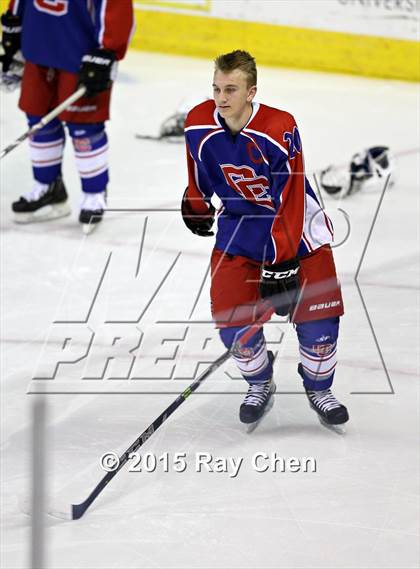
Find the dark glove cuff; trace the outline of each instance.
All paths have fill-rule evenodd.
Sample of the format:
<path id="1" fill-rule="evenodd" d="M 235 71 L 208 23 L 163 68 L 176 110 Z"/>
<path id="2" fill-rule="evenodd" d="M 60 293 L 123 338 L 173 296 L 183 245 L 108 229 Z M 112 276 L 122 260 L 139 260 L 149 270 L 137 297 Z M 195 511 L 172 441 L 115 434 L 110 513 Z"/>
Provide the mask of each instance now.
<path id="1" fill-rule="evenodd" d="M 3 14 L 0 19 L 1 21 L 3 33 L 16 34 L 21 33 L 22 27 L 22 22 L 20 16 L 14 15 L 9 10 Z"/>
<path id="2" fill-rule="evenodd" d="M 116 55 L 114 51 L 103 48 L 95 48 L 82 56 L 81 63 L 84 64 L 88 63 L 93 64 L 98 64 L 103 65 L 103 63 L 112 64 L 116 59 Z M 100 61 L 102 59 L 105 61 Z"/>

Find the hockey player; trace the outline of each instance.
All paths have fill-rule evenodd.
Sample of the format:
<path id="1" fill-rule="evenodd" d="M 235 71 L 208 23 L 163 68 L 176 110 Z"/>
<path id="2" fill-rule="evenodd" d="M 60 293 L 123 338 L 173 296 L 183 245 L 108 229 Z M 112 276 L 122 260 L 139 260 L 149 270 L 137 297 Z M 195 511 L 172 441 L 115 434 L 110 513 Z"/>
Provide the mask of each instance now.
<path id="1" fill-rule="evenodd" d="M 104 123 L 109 117 L 111 87 L 117 60 L 124 58 L 133 26 L 133 9 L 131 0 L 97 0 L 81 1 L 57 0 L 10 0 L 8 11 L 1 16 L 3 29 L 2 42 L 4 53 L 2 58 L 3 72 L 7 72 L 16 53 L 22 48 L 25 63 L 19 107 L 25 112 L 30 126 L 73 93 L 81 83 L 87 87 L 87 94 L 30 138 L 30 151 L 34 181 L 32 189 L 11 205 L 17 222 L 24 223 L 57 218 L 70 214 L 70 209 L 61 169 L 65 138 L 64 122 L 72 139 L 77 168 L 80 175 L 83 197 L 80 208 L 79 220 L 87 231 L 103 218 L 108 177 L 108 143 Z"/>
<path id="2" fill-rule="evenodd" d="M 246 52 L 238 50 L 216 58 L 213 85 L 214 99 L 203 102 L 189 112 L 185 125 L 188 173 L 188 185 L 182 200 L 182 213 L 185 224 L 194 233 L 201 236 L 210 236 L 216 210 L 210 200 L 215 193 L 222 202 L 217 221 L 217 235 L 211 261 L 211 298 L 212 314 L 224 345 L 230 349 L 270 301 L 279 315 L 289 315 L 296 329 L 300 350 L 300 362 L 298 368 L 310 404 L 324 422 L 330 425 L 342 424 L 348 420 L 347 410 L 330 391 L 336 365 L 336 351 L 340 317 L 343 313 L 343 304 L 330 244 L 333 238 L 331 222 L 321 208 L 305 175 L 301 139 L 293 116 L 286 112 L 253 102 L 257 89 L 257 72 L 254 58 Z M 251 424 L 260 419 L 275 389 L 271 352 L 267 351 L 263 329 L 241 348 L 233 348 L 233 358 L 250 388 L 240 408 L 240 421 Z"/>

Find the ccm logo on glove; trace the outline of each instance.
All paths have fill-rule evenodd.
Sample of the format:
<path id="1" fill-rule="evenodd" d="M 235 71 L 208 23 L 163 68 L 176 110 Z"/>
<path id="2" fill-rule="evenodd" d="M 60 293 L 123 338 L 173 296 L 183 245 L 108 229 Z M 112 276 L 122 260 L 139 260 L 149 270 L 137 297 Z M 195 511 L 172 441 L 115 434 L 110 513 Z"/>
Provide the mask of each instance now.
<path id="1" fill-rule="evenodd" d="M 301 267 L 297 267 L 297 268 L 286 271 L 279 272 L 271 271 L 264 269 L 262 271 L 262 275 L 264 278 L 268 278 L 281 279 L 290 277 L 297 274 L 300 268 Z"/>
<path id="2" fill-rule="evenodd" d="M 277 314 L 284 316 L 292 314 L 296 305 L 299 296 L 300 288 L 299 272 L 300 266 L 298 258 L 294 258 L 275 264 L 263 266 L 261 271 L 260 290 L 261 297 L 264 299 L 269 299 L 274 307 Z"/>

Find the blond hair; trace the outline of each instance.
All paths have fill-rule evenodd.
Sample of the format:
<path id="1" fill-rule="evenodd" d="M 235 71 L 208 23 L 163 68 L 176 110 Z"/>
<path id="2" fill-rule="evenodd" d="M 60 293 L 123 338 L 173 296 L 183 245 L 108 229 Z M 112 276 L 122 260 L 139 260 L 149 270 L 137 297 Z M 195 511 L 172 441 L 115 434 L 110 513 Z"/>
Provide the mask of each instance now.
<path id="1" fill-rule="evenodd" d="M 236 50 L 229 53 L 220 55 L 214 60 L 215 69 L 227 74 L 237 69 L 238 69 L 245 73 L 247 77 L 247 84 L 248 88 L 257 84 L 257 71 L 255 59 L 247 52 L 242 50 Z"/>

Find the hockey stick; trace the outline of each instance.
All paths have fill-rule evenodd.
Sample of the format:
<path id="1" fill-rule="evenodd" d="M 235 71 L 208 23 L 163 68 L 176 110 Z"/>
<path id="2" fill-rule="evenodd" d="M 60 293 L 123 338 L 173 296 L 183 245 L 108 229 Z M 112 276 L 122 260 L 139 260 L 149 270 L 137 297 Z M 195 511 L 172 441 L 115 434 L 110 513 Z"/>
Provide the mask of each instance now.
<path id="1" fill-rule="evenodd" d="M 0 160 L 14 149 L 29 137 L 31 136 L 50 122 L 73 103 L 82 97 L 86 92 L 86 86 L 80 86 L 74 93 L 49 113 L 42 118 L 39 122 L 34 125 L 27 131 L 13 142 L 2 150 L 0 154 Z"/>
<path id="2" fill-rule="evenodd" d="M 130 446 L 119 458 L 116 469 L 112 471 L 108 472 L 100 481 L 85 500 L 78 504 L 71 504 L 71 513 L 63 512 L 49 512 L 54 516 L 62 518 L 75 520 L 81 518 L 92 503 L 114 477 L 130 459 L 132 453 L 136 452 L 150 437 L 174 412 L 200 385 L 208 377 L 226 361 L 230 356 L 234 347 L 225 352 L 218 358 L 188 387 L 172 402 Z M 270 305 L 259 319 L 245 332 L 238 343 L 241 345 L 245 344 L 263 325 L 270 318 L 274 311 Z"/>
<path id="3" fill-rule="evenodd" d="M 186 142 L 183 136 L 169 136 L 155 135 L 151 135 L 136 133 L 134 138 L 141 140 L 156 141 L 161 142 L 175 143 L 177 144 Z"/>

